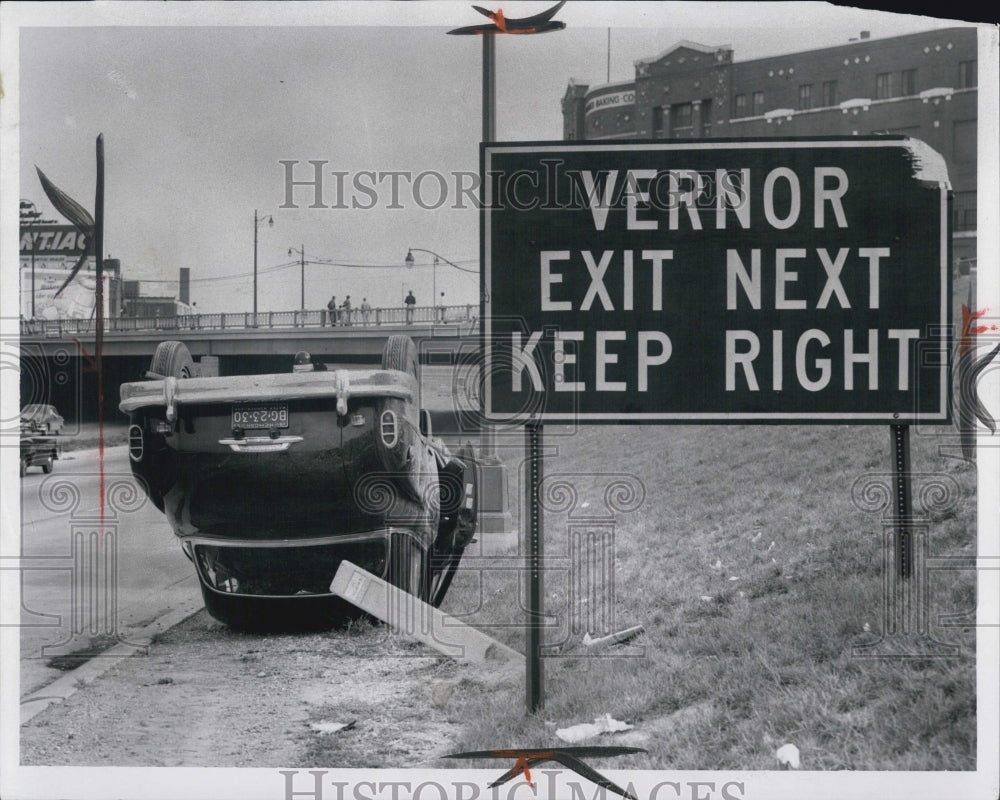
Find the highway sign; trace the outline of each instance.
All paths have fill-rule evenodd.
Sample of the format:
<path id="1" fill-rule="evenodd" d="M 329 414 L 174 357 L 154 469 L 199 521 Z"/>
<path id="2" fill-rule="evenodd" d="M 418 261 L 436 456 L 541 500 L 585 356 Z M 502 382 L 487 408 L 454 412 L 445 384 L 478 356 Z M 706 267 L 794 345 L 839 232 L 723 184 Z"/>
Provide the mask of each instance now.
<path id="1" fill-rule="evenodd" d="M 480 154 L 483 181 L 482 254 L 485 412 L 491 421 L 670 422 L 859 422 L 864 423 L 949 422 L 950 241 L 948 176 L 942 157 L 918 140 L 886 136 L 821 139 L 626 143 L 485 143 Z"/>

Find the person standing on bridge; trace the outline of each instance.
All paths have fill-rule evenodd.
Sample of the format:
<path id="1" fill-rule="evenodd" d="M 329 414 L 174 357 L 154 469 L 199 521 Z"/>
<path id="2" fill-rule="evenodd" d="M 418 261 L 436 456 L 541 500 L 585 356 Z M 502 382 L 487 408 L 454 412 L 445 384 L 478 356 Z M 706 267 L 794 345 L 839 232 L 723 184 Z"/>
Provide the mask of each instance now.
<path id="1" fill-rule="evenodd" d="M 360 306 L 362 317 L 363 324 L 366 326 L 370 324 L 371 307 L 367 300 L 366 296 L 362 301 Z"/>
<path id="2" fill-rule="evenodd" d="M 337 305 L 335 296 L 331 296 L 331 297 L 327 304 L 328 316 L 331 326 L 336 325 Z"/>
<path id="3" fill-rule="evenodd" d="M 406 324 L 412 324 L 413 320 L 413 316 L 416 300 L 411 289 L 404 300 L 406 307 Z"/>
<path id="4" fill-rule="evenodd" d="M 352 305 L 350 299 L 350 295 L 347 295 L 344 302 L 341 307 L 343 311 L 343 321 L 345 325 L 350 326 L 351 324 L 351 315 Z"/>

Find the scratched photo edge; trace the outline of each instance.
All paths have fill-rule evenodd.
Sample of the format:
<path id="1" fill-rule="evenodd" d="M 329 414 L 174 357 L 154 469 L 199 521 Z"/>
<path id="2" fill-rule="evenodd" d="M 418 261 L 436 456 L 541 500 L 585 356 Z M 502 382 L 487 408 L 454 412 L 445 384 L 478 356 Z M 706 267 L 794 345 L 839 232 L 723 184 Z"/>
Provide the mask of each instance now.
<path id="1" fill-rule="evenodd" d="M 280 797 L 281 768 L 102 768 L 97 780 L 88 767 L 22 767 L 19 763 L 18 653 L 19 634 L 16 621 L 20 611 L 20 582 L 10 580 L 13 571 L 4 567 L 0 589 L 2 663 L 0 667 L 0 718 L 0 783 L 4 797 L 33 797 L 100 798 L 114 795 L 144 797 L 154 785 L 158 796 L 182 798 L 209 792 L 218 797 Z M 998 740 L 997 691 L 994 669 L 998 654 L 996 625 L 977 632 L 978 761 L 976 773 L 841 773 L 644 771 L 636 774 L 645 781 L 661 778 L 690 781 L 746 781 L 748 798 L 797 796 L 820 781 L 828 790 L 840 788 L 886 795 L 909 786 L 914 796 L 958 784 L 980 792 L 997 776 L 996 744 Z M 11 124 L 11 102 L 18 102 L 18 65 L 12 55 L 20 27 L 58 20 L 58 25 L 92 25 L 94 8 L 88 4 L 69 3 L 40 11 L 19 4 L 6 4 L 0 11 L 4 23 L 0 32 L 2 85 L 0 155 L 0 171 L 9 176 L 19 173 L 18 149 L 10 143 L 17 135 Z M 996 28 L 980 24 L 979 213 L 996 222 L 998 205 L 997 185 L 983 178 L 997 173 L 998 84 Z M 5 180 L 0 191 L 0 253 L 4 291 L 0 297 L 0 340 L 5 344 L 18 341 L 17 294 L 9 290 L 17 281 L 16 181 Z M 3 479 L 0 483 L 2 556 L 6 561 L 20 551 L 19 492 L 12 448 L 0 448 Z M 988 548 L 989 532 L 998 530 L 998 505 L 985 489 L 1000 478 L 1000 451 L 985 447 L 980 453 L 977 539 L 981 557 L 997 558 Z M 313 770 L 328 770 L 328 777 L 349 780 L 418 780 L 431 770 L 368 770 L 328 768 L 316 764 Z M 511 766 L 497 761 L 497 769 L 449 770 L 446 780 L 471 781 L 485 785 Z M 979 248 L 984 259 L 995 265 L 1000 251 L 997 227 L 979 223 Z M 173 25 L 178 21 L 151 21 L 142 4 L 129 4 L 116 23 L 124 26 Z M 19 408 L 17 384 L 5 379 L 0 390 L 5 421 Z M 1000 307 L 997 269 L 987 275 L 981 272 L 979 291 Z M 980 613 L 993 621 L 997 616 L 996 593 L 980 599 Z M 627 784 L 631 773 L 604 768 L 600 772 L 617 784 Z M 407 24 L 399 20 L 397 6 L 379 9 L 389 25 Z M 466 18 L 467 3 L 447 3 L 453 17 Z M 979 587 L 997 587 L 997 575 L 987 572 Z M 528 4 L 531 10 L 546 8 L 554 4 L 545 0 Z M 336 14 L 349 14 L 351 3 L 337 4 Z M 282 15 L 299 13 L 275 6 L 268 12 Z M 985 142 L 983 130 L 993 133 L 994 147 Z M 210 22 L 203 9 L 195 10 L 200 22 Z M 232 9 L 217 24 L 232 24 Z M 358 15 L 371 25 L 370 10 Z M 262 787 L 262 775 L 275 776 Z M 295 772 L 304 777 L 309 770 L 299 767 Z M 331 790 L 323 798 L 336 798 Z"/>

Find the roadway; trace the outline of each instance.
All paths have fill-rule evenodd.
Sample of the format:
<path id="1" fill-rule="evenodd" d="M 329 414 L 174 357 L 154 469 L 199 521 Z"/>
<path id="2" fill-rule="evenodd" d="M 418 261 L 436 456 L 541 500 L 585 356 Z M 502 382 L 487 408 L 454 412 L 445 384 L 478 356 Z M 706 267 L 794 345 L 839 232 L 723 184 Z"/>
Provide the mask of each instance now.
<path id="1" fill-rule="evenodd" d="M 104 449 L 105 534 L 100 536 L 100 487 L 97 448 L 64 453 L 49 476 L 34 467 L 21 480 L 22 531 L 21 698 L 64 674 L 48 664 L 52 658 L 90 647 L 92 638 L 106 643 L 129 642 L 130 632 L 146 626 L 181 604 L 201 597 L 194 568 L 183 554 L 164 516 L 151 504 L 132 479 L 125 446 Z"/>

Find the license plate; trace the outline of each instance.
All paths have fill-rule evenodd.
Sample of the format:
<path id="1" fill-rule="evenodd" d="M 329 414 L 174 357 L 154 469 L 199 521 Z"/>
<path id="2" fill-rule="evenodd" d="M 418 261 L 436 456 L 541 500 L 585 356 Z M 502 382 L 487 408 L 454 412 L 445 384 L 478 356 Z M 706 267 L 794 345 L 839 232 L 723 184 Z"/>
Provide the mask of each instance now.
<path id="1" fill-rule="evenodd" d="M 232 426 L 244 429 L 288 428 L 288 403 L 248 403 L 246 404 L 234 404 L 232 410 Z"/>

